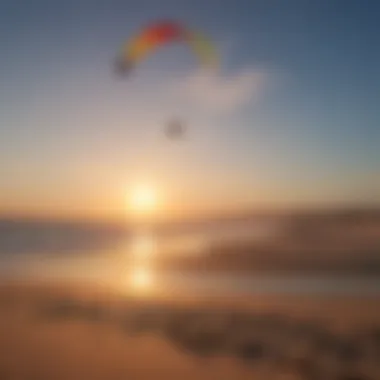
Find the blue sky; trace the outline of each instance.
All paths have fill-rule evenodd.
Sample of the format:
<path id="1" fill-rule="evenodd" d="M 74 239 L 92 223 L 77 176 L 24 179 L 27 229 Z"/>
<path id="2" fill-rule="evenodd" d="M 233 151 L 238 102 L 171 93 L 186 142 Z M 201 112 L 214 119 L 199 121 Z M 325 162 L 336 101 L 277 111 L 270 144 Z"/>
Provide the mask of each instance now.
<path id="1" fill-rule="evenodd" d="M 117 214 L 128 186 L 140 180 L 150 182 L 170 198 L 173 209 L 228 209 L 292 204 L 380 203 L 379 163 L 380 159 L 380 112 L 377 106 L 380 93 L 379 4 L 375 1 L 297 1 L 293 0 L 181 1 L 46 1 L 1 1 L 0 6 L 0 41 L 2 48 L 0 102 L 0 211 L 34 213 Z M 122 42 L 149 21 L 162 18 L 179 20 L 206 33 L 220 50 L 222 69 L 220 75 L 211 82 L 200 77 L 195 60 L 183 46 L 166 47 L 141 64 L 130 81 L 121 81 L 114 77 L 111 68 L 112 61 Z M 180 144 L 170 144 L 162 135 L 162 128 L 171 117 L 181 117 L 188 127 L 188 139 Z M 214 108 L 208 108 L 207 99 L 214 99 Z"/>

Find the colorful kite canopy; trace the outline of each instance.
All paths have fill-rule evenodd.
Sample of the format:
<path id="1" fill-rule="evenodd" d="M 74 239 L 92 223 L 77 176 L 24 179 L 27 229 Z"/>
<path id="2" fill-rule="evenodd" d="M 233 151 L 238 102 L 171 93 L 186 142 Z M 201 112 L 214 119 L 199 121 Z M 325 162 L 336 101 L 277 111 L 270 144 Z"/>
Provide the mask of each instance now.
<path id="1" fill-rule="evenodd" d="M 200 33 L 188 29 L 184 26 L 174 21 L 161 21 L 152 24 L 142 30 L 128 41 L 124 45 L 117 61 L 117 68 L 120 73 L 126 74 L 140 62 L 152 53 L 159 47 L 166 44 L 176 42 L 182 42 L 188 44 L 199 60 L 202 65 L 214 67 L 218 65 L 218 59 L 215 48 L 209 40 Z"/>

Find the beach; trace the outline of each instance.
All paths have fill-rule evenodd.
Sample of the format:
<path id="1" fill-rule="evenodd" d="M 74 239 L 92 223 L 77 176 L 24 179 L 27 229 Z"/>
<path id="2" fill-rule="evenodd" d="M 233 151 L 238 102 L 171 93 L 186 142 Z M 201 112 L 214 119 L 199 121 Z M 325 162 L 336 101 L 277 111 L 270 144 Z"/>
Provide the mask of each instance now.
<path id="1" fill-rule="evenodd" d="M 315 216 L 305 222 L 304 217 L 272 227 L 260 220 L 188 226 L 179 231 L 172 228 L 140 231 L 134 235 L 122 228 L 84 225 L 44 225 L 3 222 L 0 264 L 0 379 L 18 380 L 79 379 L 235 379 L 376 380 L 380 378 L 380 282 L 377 275 L 379 218 L 361 220 L 327 215 L 322 218 Z"/>
<path id="2" fill-rule="evenodd" d="M 3 379 L 178 379 L 211 379 L 378 379 L 380 372 L 380 305 L 377 297 L 304 297 L 264 296 L 212 298 L 191 295 L 132 298 L 110 288 L 59 283 L 42 284 L 13 282 L 1 286 L 0 305 L 0 374 Z"/>

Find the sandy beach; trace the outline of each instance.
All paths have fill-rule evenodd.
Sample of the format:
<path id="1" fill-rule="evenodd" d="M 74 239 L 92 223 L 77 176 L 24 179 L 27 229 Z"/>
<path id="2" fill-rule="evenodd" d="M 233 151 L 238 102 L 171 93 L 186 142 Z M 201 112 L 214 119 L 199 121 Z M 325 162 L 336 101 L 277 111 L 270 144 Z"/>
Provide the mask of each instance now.
<path id="1" fill-rule="evenodd" d="M 323 298 L 259 296 L 216 299 L 189 295 L 181 297 L 128 298 L 113 290 L 97 287 L 57 284 L 44 285 L 12 283 L 2 285 L 0 292 L 0 379 L 178 379 L 321 379 L 378 379 L 380 375 L 380 305 L 377 298 Z"/>

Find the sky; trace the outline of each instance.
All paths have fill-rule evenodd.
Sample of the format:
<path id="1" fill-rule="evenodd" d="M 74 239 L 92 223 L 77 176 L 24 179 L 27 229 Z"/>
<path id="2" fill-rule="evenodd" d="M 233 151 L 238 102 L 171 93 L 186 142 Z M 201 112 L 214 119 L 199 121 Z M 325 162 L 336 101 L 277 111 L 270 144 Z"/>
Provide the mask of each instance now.
<path id="1" fill-rule="evenodd" d="M 156 190 L 162 200 L 163 211 L 183 214 L 246 209 L 347 204 L 380 204 L 380 111 L 377 103 L 380 98 L 380 25 L 378 21 L 380 5 L 377 1 L 327 0 L 239 0 L 201 1 L 161 0 L 58 1 L 54 0 L 12 1 L 0 2 L 0 45 L 2 49 L 0 64 L 0 214 L 107 217 L 124 215 L 127 192 L 134 185 L 144 183 Z M 189 49 L 181 44 L 163 47 L 140 64 L 128 80 L 115 77 L 111 64 L 121 46 L 133 34 L 153 20 L 175 19 L 207 35 L 219 50 L 221 70 L 216 74 L 204 73 Z M 180 118 L 187 131 L 185 141 L 171 142 L 164 137 L 163 129 L 171 118 Z"/>

